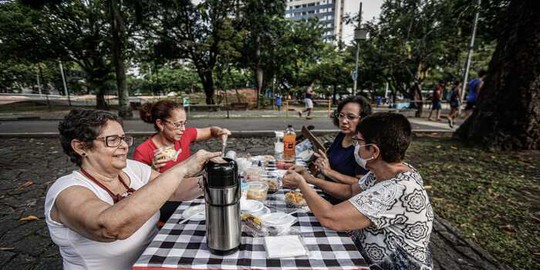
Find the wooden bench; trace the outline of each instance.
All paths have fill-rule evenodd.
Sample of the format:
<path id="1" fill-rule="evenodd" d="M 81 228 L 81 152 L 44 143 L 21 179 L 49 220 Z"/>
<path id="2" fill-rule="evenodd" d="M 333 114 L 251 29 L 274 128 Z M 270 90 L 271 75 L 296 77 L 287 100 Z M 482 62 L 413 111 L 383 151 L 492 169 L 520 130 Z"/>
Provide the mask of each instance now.
<path id="1" fill-rule="evenodd" d="M 232 110 L 247 110 L 248 108 L 248 103 L 230 103 L 229 108 Z"/>
<path id="2" fill-rule="evenodd" d="M 220 111 L 223 107 L 223 105 L 215 104 L 199 104 L 195 105 L 191 104 L 189 106 L 189 110 L 196 111 Z"/>

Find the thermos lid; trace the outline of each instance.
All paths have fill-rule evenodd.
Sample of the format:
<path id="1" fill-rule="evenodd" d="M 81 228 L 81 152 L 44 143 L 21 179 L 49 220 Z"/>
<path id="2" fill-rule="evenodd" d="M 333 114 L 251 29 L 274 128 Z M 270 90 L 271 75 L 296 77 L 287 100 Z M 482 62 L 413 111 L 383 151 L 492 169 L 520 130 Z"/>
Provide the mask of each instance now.
<path id="1" fill-rule="evenodd" d="M 228 162 L 224 163 L 217 163 L 210 161 L 207 164 L 205 169 L 206 171 L 206 185 L 210 188 L 222 188 L 234 186 L 238 186 L 238 171 L 237 164 L 234 160 L 227 158 L 223 158 Z"/>

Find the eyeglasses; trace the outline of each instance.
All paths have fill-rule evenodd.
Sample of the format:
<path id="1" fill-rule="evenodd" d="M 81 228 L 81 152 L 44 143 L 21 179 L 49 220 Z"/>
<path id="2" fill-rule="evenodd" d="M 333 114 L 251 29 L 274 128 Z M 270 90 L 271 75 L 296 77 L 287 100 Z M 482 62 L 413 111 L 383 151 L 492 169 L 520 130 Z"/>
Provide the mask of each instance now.
<path id="1" fill-rule="evenodd" d="M 343 121 L 341 120 L 347 119 L 349 121 L 353 121 L 360 118 L 360 117 L 361 116 L 350 113 L 348 114 L 340 113 L 335 115 L 339 120 Z"/>
<path id="2" fill-rule="evenodd" d="M 352 139 L 352 143 L 354 147 L 355 145 L 355 147 L 359 145 L 361 146 L 373 145 L 372 143 L 368 144 L 363 144 L 361 145 L 360 142 L 365 142 L 365 140 L 363 139 L 361 139 L 354 137 Z"/>
<path id="3" fill-rule="evenodd" d="M 182 122 L 183 121 L 177 122 L 173 122 L 165 119 L 164 121 L 170 124 L 172 124 L 175 128 L 179 129 L 186 126 L 188 121 L 186 120 Z"/>
<path id="4" fill-rule="evenodd" d="M 134 139 L 132 136 L 128 135 L 118 136 L 120 135 L 109 135 L 111 136 L 102 137 L 98 137 L 94 139 L 97 140 L 104 141 L 106 146 L 109 147 L 117 147 L 122 143 L 120 142 L 125 141 L 128 146 L 132 146 L 134 141 Z"/>

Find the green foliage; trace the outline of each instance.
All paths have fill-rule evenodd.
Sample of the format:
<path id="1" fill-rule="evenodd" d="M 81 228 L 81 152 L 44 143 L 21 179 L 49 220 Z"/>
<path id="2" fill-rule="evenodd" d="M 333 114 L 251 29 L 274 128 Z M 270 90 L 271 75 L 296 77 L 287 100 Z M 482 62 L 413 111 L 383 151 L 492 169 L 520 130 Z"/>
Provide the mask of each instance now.
<path id="1" fill-rule="evenodd" d="M 414 141 L 405 158 L 421 172 L 425 185 L 431 185 L 430 199 L 436 213 L 451 222 L 471 240 L 477 243 L 501 262 L 515 269 L 538 269 L 540 264 L 533 254 L 540 244 L 540 232 L 538 228 L 540 195 L 540 159 L 537 152 L 511 152 L 507 151 L 494 153 L 464 146 L 457 142 L 446 139 L 420 139 Z"/>

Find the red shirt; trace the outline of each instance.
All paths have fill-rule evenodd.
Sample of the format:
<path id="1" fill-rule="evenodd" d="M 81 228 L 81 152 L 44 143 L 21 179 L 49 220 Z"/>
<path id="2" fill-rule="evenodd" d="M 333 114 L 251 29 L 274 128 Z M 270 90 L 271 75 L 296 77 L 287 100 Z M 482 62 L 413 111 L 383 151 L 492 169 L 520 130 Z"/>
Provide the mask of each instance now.
<path id="1" fill-rule="evenodd" d="M 172 161 L 167 162 L 164 166 L 159 169 L 159 172 L 163 172 L 186 159 L 191 155 L 190 146 L 192 142 L 196 141 L 197 135 L 197 128 L 187 128 L 184 132 L 179 140 L 174 142 L 174 146 L 175 150 L 180 152 L 177 157 L 176 161 Z M 135 150 L 133 155 L 133 159 L 149 165 L 151 165 L 154 157 L 154 151 L 158 148 L 152 140 L 153 135 L 138 146 Z"/>

